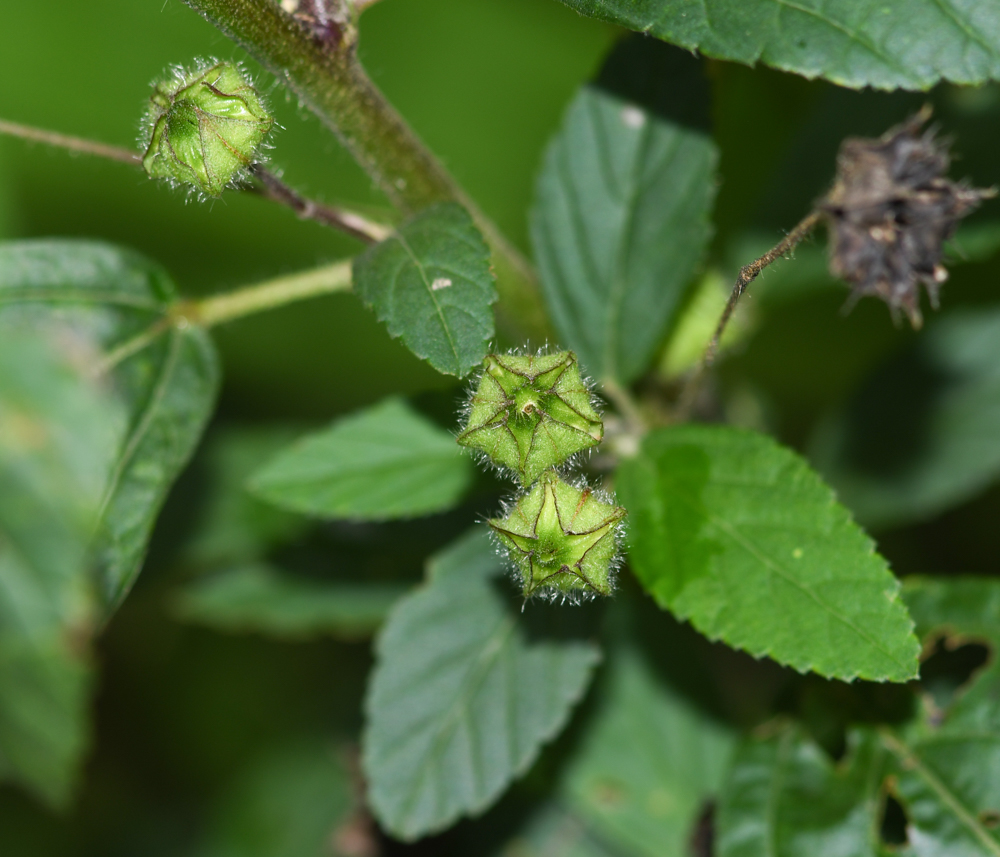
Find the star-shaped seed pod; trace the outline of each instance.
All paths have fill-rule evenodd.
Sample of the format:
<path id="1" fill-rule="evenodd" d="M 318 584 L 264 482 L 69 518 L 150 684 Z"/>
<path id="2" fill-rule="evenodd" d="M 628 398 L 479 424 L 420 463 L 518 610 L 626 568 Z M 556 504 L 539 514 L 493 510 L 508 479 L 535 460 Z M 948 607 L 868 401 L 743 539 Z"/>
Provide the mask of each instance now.
<path id="1" fill-rule="evenodd" d="M 141 162 L 149 177 L 163 178 L 191 186 L 211 197 L 219 197 L 225 188 L 234 184 L 257 159 L 258 152 L 274 123 L 274 119 L 265 106 L 262 99 L 236 64 L 219 62 L 190 71 L 176 69 L 172 77 L 155 85 L 145 123 L 145 151 Z"/>
<path id="2" fill-rule="evenodd" d="M 481 451 L 496 464 L 515 471 L 524 485 L 529 487 L 544 471 L 562 464 L 573 455 L 600 443 L 603 437 L 603 423 L 593 404 L 590 390 L 581 377 L 575 353 L 565 351 L 539 355 L 489 355 L 484 362 L 484 370 L 469 403 L 467 424 L 458 437 L 458 443 Z"/>
<path id="3" fill-rule="evenodd" d="M 627 511 L 599 496 L 586 486 L 578 487 L 565 482 L 555 470 L 548 470 L 536 483 L 532 489 L 518 499 L 502 519 L 491 519 L 489 523 L 514 564 L 525 598 L 538 594 L 548 597 L 575 600 L 612 593 L 623 520 Z"/>
<path id="4" fill-rule="evenodd" d="M 830 272 L 852 284 L 852 301 L 871 294 L 885 301 L 896 318 L 903 309 L 915 329 L 921 327 L 920 285 L 924 284 L 933 307 L 938 308 L 938 289 L 948 276 L 942 262 L 944 242 L 954 234 L 960 219 L 973 211 L 983 199 L 995 195 L 995 191 L 965 187 L 944 177 L 951 162 L 946 146 L 935 140 L 933 130 L 921 131 L 931 112 L 927 108 L 877 139 L 848 138 L 839 149 L 837 179 L 830 193 L 819 204 L 830 230 Z"/>

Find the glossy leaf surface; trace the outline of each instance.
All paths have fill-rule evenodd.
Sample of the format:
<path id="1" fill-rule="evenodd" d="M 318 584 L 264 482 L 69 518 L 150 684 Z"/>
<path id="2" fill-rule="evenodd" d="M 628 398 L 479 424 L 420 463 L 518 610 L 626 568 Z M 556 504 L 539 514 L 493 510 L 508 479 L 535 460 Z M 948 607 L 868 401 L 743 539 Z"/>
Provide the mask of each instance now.
<path id="1" fill-rule="evenodd" d="M 752 64 L 760 62 L 810 78 L 821 77 L 848 87 L 926 89 L 943 79 L 961 83 L 980 83 L 1000 76 L 1000 5 L 994 0 L 970 3 L 963 0 L 885 0 L 876 6 L 859 0 L 802 0 L 796 3 L 780 0 L 562 0 L 573 9 L 717 58 Z"/>
<path id="2" fill-rule="evenodd" d="M 638 456 L 623 463 L 619 475 L 619 495 L 630 514 L 631 565 L 642 583 L 660 604 L 708 636 L 759 656 L 765 655 L 802 671 L 812 670 L 832 678 L 906 681 L 916 675 L 919 649 L 906 608 L 898 597 L 898 583 L 870 541 L 827 487 L 800 457 L 763 435 L 727 427 L 692 425 L 660 430 L 647 436 Z"/>

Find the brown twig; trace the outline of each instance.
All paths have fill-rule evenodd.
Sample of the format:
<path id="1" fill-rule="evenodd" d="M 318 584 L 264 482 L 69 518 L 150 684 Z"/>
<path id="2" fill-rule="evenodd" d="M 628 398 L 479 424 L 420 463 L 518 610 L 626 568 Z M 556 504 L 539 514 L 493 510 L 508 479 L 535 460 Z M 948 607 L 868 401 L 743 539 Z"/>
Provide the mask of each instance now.
<path id="1" fill-rule="evenodd" d="M 766 267 L 787 254 L 811 233 L 822 217 L 822 212 L 814 209 L 788 233 L 777 245 L 757 259 L 742 268 L 712 337 L 707 346 L 699 365 L 686 384 L 679 399 L 677 413 L 679 420 L 684 421 L 689 418 L 704 376 L 715 360 L 723 334 L 740 299 L 748 287 Z"/>
<path id="2" fill-rule="evenodd" d="M 251 175 L 260 183 L 247 189 L 258 192 L 267 198 L 285 205 L 295 211 L 301 219 L 311 220 L 339 230 L 368 243 L 377 243 L 388 237 L 392 230 L 388 227 L 373 222 L 354 212 L 321 204 L 304 197 L 283 182 L 281 178 L 260 164 L 255 164 L 250 167 Z"/>

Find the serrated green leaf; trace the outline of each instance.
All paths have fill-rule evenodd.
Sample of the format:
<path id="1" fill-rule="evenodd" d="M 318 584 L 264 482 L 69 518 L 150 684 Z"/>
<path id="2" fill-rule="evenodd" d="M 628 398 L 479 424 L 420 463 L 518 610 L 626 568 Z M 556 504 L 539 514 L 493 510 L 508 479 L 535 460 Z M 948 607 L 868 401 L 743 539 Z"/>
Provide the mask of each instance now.
<path id="1" fill-rule="evenodd" d="M 418 516 L 442 511 L 454 506 L 471 483 L 474 471 L 471 461 L 461 452 L 452 435 L 432 423 L 398 399 L 389 399 L 365 411 L 340 419 L 324 430 L 304 437 L 259 470 L 248 483 L 252 491 L 263 499 L 287 509 L 322 517 L 373 520 Z"/>
<path id="2" fill-rule="evenodd" d="M 88 544 L 125 421 L 115 402 L 85 374 L 71 329 L 52 327 L 47 334 L 7 330 L 0 338 L 0 748 L 5 778 L 15 778 L 55 807 L 67 804 L 88 739 L 87 712 L 92 675 L 89 659 L 89 643 L 95 620 L 95 605 L 88 577 Z"/>
<path id="3" fill-rule="evenodd" d="M 619 472 L 618 495 L 630 513 L 631 567 L 658 603 L 708 636 L 759 656 L 765 655 L 801 671 L 813 670 L 830 678 L 905 681 L 916 676 L 919 649 L 906 608 L 898 597 L 898 583 L 870 541 L 821 480 L 798 455 L 762 435 L 729 427 L 691 425 L 660 430 L 647 436 L 637 457 L 624 462 Z"/>
<path id="4" fill-rule="evenodd" d="M 846 754 L 836 764 L 798 728 L 784 728 L 776 737 L 747 743 L 736 758 L 720 802 L 718 817 L 718 857 L 779 857 L 810 854 L 874 857 L 891 853 L 917 857 L 960 855 L 964 857 L 998 857 L 1000 848 L 995 821 L 1000 804 L 1000 721 L 995 700 L 1000 696 L 1000 669 L 994 659 L 968 683 L 942 712 L 927 695 L 915 709 L 915 719 L 901 726 L 854 729 L 848 733 Z M 1000 580 L 960 578 L 956 579 L 907 579 L 903 592 L 926 645 L 941 634 L 957 643 L 982 638 L 994 647 L 1000 639 L 997 611 L 1000 606 Z M 906 818 L 907 845 L 897 851 L 879 840 L 885 792 L 899 800 Z"/>
<path id="5" fill-rule="evenodd" d="M 986 578 L 922 579 L 907 580 L 903 594 L 915 617 L 926 643 L 939 634 L 956 641 L 984 640 L 992 650 L 992 659 L 957 693 L 947 710 L 938 712 L 933 704 L 924 704 L 924 717 L 905 732 L 885 735 L 885 743 L 896 757 L 897 792 L 909 816 L 912 852 L 919 857 L 944 854 L 1000 856 L 1000 834 L 994 821 L 1000 809 L 1000 714 L 996 701 L 1000 696 L 1000 669 L 996 657 L 1000 634 L 997 609 L 1000 605 L 1000 580 Z"/>
<path id="6" fill-rule="evenodd" d="M 779 736 L 761 741 L 749 741 L 738 751 L 720 801 L 717 817 L 717 857 L 801 857 L 806 854 L 827 857 L 875 857 L 879 853 L 878 826 L 881 804 L 882 777 L 886 764 L 886 752 L 872 731 L 849 732 L 847 757 L 838 765 L 798 729 L 786 728 Z"/>
<path id="7" fill-rule="evenodd" d="M 936 321 L 902 353 L 884 363 L 841 411 L 829 417 L 819 428 L 810 446 L 810 457 L 861 521 L 870 526 L 892 526 L 928 517 L 974 496 L 996 480 L 1000 467 L 1000 311 L 958 311 Z"/>
<path id="8" fill-rule="evenodd" d="M 810 78 L 821 77 L 847 87 L 927 89 L 944 79 L 960 83 L 980 83 L 1000 76 L 1000 5 L 994 0 L 886 0 L 876 5 L 859 0 L 802 0 L 792 3 L 782 0 L 562 0 L 567 5 L 584 14 L 610 21 L 713 57 L 750 64 L 760 62 Z"/>
<path id="9" fill-rule="evenodd" d="M 369 788 L 369 802 L 380 823 L 398 839 L 412 840 L 448 826 L 461 815 L 478 814 L 491 804 L 514 778 L 524 773 L 544 744 L 558 733 L 586 688 L 600 653 L 592 643 L 566 636 L 556 637 L 541 627 L 529 639 L 519 605 L 511 599 L 509 586 L 495 579 L 503 568 L 485 531 L 474 536 L 477 546 L 463 539 L 452 550 L 458 554 L 437 559 L 437 571 L 425 586 L 399 603 L 378 638 L 376 664 L 366 697 L 367 726 L 363 741 L 363 764 Z M 553 610 L 531 604 L 526 613 L 532 614 L 554 622 Z M 470 574 L 462 574 L 456 567 L 458 558 L 469 564 Z"/>
<path id="10" fill-rule="evenodd" d="M 445 203 L 427 209 L 405 223 L 394 235 L 371 248 L 355 260 L 353 271 L 355 290 L 386 324 L 391 337 L 400 337 L 410 350 L 443 373 L 464 376 L 484 358 L 494 333 L 492 305 L 498 298 L 490 265 L 490 251 L 468 213 L 457 203 Z"/>
<path id="11" fill-rule="evenodd" d="M 717 153 L 708 128 L 709 92 L 700 61 L 680 51 L 648 40 L 628 40 L 611 56 L 598 81 L 581 89 L 568 109 L 562 127 L 549 146 L 537 185 L 531 231 L 544 294 L 562 344 L 574 349 L 589 375 L 629 383 L 646 369 L 677 308 L 711 236 L 709 217 L 714 197 Z"/>
<path id="12" fill-rule="evenodd" d="M 119 605 L 138 576 L 155 519 L 174 480 L 190 457 L 214 405 L 218 381 L 218 366 L 213 346 L 204 331 L 191 326 L 173 329 L 114 366 L 111 379 L 116 397 L 125 407 L 128 425 L 102 505 L 100 529 L 94 549 L 101 594 L 109 611 Z M 0 246 L 0 336 L 10 330 L 48 326 L 57 320 L 95 352 L 108 352 L 162 320 L 175 297 L 173 285 L 160 267 L 132 252 L 96 242 L 43 240 L 14 243 Z"/>
<path id="13" fill-rule="evenodd" d="M 609 659 L 605 685 L 600 686 L 600 708 L 572 758 L 563 785 L 575 810 L 625 854 L 641 857 L 684 856 L 702 804 L 721 786 L 733 743 L 731 732 L 657 676 L 637 648 L 629 647 Z"/>
<path id="14" fill-rule="evenodd" d="M 407 591 L 402 585 L 300 579 L 265 564 L 253 564 L 227 570 L 199 580 L 183 589 L 176 602 L 176 612 L 184 620 L 231 632 L 256 632 L 279 638 L 301 638 L 327 634 L 348 639 L 367 636 L 379 627 L 394 604 Z"/>

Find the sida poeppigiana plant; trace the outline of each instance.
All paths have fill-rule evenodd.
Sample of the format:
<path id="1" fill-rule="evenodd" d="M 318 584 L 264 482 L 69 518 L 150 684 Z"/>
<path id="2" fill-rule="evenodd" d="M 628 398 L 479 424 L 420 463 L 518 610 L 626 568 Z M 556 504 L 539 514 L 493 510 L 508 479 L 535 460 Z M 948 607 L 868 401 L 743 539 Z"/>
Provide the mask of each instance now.
<path id="1" fill-rule="evenodd" d="M 840 155 L 817 186 L 802 186 L 792 209 L 810 211 L 774 248 L 741 269 L 724 308 L 729 253 L 758 225 L 736 225 L 744 143 L 759 128 L 730 116 L 734 93 L 765 87 L 761 103 L 785 105 L 770 79 L 725 62 L 758 59 L 844 85 L 925 89 L 944 81 L 999 75 L 1000 45 L 978 19 L 991 4 L 914 3 L 906 38 L 885 40 L 886 16 L 857 14 L 860 0 L 821 4 L 809 16 L 750 14 L 738 0 L 714 1 L 710 23 L 699 6 L 662 0 L 564 0 L 570 7 L 658 35 L 621 41 L 594 82 L 581 84 L 543 158 L 529 219 L 536 266 L 500 233 L 366 76 L 357 52 L 366 0 L 185 0 L 241 46 L 354 155 L 391 211 L 383 222 L 305 196 L 281 179 L 272 110 L 240 63 L 208 60 L 169 70 L 146 101 L 139 148 L 124 149 L 0 121 L 0 131 L 116 160 L 201 199 L 252 193 L 374 248 L 207 298 L 186 298 L 155 263 L 104 242 L 28 241 L 0 245 L 0 618 L 0 774 L 66 808 L 84 758 L 96 639 L 135 583 L 163 503 L 178 505 L 153 555 L 173 599 L 158 623 L 128 622 L 121 636 L 140 654 L 158 625 L 183 621 L 289 639 L 325 635 L 349 640 L 316 647 L 317 663 L 336 674 L 346 720 L 303 742 L 299 711 L 317 700 L 296 686 L 295 648 L 284 646 L 280 681 L 270 681 L 252 649 L 249 690 L 281 701 L 273 757 L 249 759 L 247 778 L 220 790 L 225 817 L 204 819 L 210 838 L 177 846 L 190 853 L 244 853 L 263 817 L 274 842 L 295 831 L 303 854 L 489 853 L 729 856 L 841 853 L 999 854 L 995 648 L 1000 640 L 998 581 L 897 580 L 915 567 L 900 549 L 892 570 L 862 526 L 897 528 L 887 546 L 1000 477 L 997 375 L 1000 311 L 984 302 L 937 318 L 851 408 L 806 417 L 757 391 L 760 363 L 815 391 L 826 382 L 798 364 L 800 347 L 825 368 L 839 364 L 834 313 L 831 336 L 803 344 L 796 313 L 759 308 L 767 331 L 706 385 L 723 333 L 748 285 L 822 225 L 830 238 L 826 268 L 858 298 L 874 295 L 918 329 L 924 293 L 936 311 L 958 223 L 994 193 L 947 177 L 952 157 L 925 109 L 876 138 L 830 136 Z M 294 425 L 245 433 L 226 411 L 194 479 L 173 489 L 214 410 L 221 366 L 212 328 L 317 295 L 352 291 L 370 303 L 416 357 L 471 384 L 456 437 L 420 402 L 394 395 L 300 438 Z M 311 384 L 320 361 L 363 399 L 400 387 L 333 335 L 295 370 Z M 70 363 L 23 360 L 16 338 L 37 325 Z M 701 356 L 665 368 L 655 354 L 694 329 Z M 95 454 L 105 397 L 115 398 L 114 463 Z M 934 648 L 979 666 L 959 681 L 941 681 Z M 971 92 L 943 85 L 934 92 L 948 125 Z M 551 760 L 535 764 L 589 693 L 593 700 Z M 770 361 L 753 352 L 790 332 L 797 343 Z M 443 58 L 421 23 L 411 37 L 428 58 Z M 468 827 L 410 851 L 410 844 L 466 818 Z M 469 455 L 516 484 L 476 479 Z M 116 730 L 101 729 L 95 772 L 110 777 L 104 746 Z M 504 351 L 525 340 L 556 343 L 540 353 Z M 508 789 L 517 792 L 504 811 L 476 821 Z M 803 443 L 793 449 L 760 428 L 774 425 Z M 87 473 L 87 497 L 71 498 L 78 482 L 60 474 Z M 160 586 L 148 587 L 138 605 L 159 607 Z M 58 520 L 61 507 L 85 509 L 79 522 Z M 711 210 L 717 187 L 730 194 L 719 217 Z M 227 254 L 223 240 L 190 252 Z M 317 307 L 321 325 L 343 306 Z M 117 663 L 117 632 L 102 643 Z M 868 353 L 850 341 L 852 368 Z M 0 824 L 0 854 L 12 850 Z M 356 641 L 378 631 L 372 650 Z"/>

